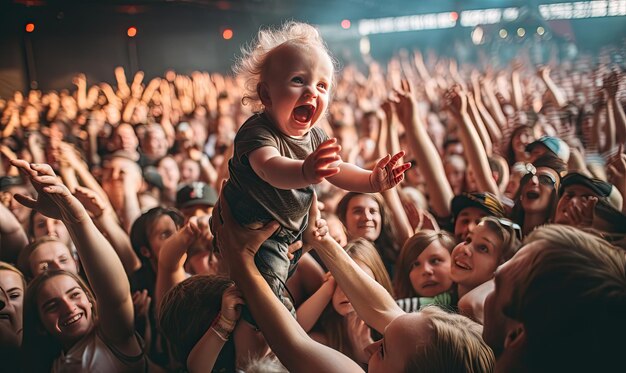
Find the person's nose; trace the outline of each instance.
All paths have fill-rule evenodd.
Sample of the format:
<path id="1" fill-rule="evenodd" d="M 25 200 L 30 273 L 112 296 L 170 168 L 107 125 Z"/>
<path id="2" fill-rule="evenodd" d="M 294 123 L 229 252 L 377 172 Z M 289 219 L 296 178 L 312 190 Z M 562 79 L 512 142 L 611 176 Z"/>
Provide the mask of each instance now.
<path id="1" fill-rule="evenodd" d="M 365 351 L 369 359 L 374 353 L 375 354 L 379 347 L 382 343 L 382 338 L 381 340 L 374 342 L 369 345 L 365 348 Z"/>
<path id="2" fill-rule="evenodd" d="M 464 244 L 462 247 L 462 251 L 466 256 L 471 257 L 473 252 L 473 248 L 471 244 Z"/>
<path id="3" fill-rule="evenodd" d="M 305 94 L 304 92 L 305 97 L 309 98 L 313 98 L 317 97 L 317 93 L 315 89 L 315 86 L 311 84 L 305 86 Z"/>
<path id="4" fill-rule="evenodd" d="M 533 185 L 539 185 L 539 180 L 537 176 L 535 175 L 533 175 L 530 180 Z"/>
<path id="5" fill-rule="evenodd" d="M 48 219 L 46 223 L 46 234 L 48 235 L 52 235 L 56 232 L 54 220 L 50 219 Z"/>
<path id="6" fill-rule="evenodd" d="M 62 269 L 61 264 L 58 259 L 51 260 L 53 261 L 48 262 L 48 270 L 53 269 Z"/>
<path id="7" fill-rule="evenodd" d="M 424 265 L 424 276 L 429 276 L 433 274 L 434 273 L 432 264 L 426 263 Z"/>

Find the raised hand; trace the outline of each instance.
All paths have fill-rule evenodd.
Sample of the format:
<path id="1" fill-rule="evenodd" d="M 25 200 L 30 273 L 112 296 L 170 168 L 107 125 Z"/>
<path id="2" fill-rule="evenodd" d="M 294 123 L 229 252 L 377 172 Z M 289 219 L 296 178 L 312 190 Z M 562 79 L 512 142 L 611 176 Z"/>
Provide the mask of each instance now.
<path id="1" fill-rule="evenodd" d="M 370 183 L 373 191 L 380 192 L 392 188 L 401 182 L 404 177 L 404 172 L 410 168 L 411 164 L 407 163 L 397 166 L 398 161 L 405 155 L 405 151 L 401 151 L 393 156 L 389 155 L 389 154 L 378 161 L 370 177 Z"/>
<path id="2" fill-rule="evenodd" d="M 445 103 L 445 108 L 453 115 L 457 118 L 460 118 L 463 114 L 467 113 L 468 103 L 467 95 L 463 92 L 459 86 L 454 86 L 447 91 L 444 95 Z"/>
<path id="3" fill-rule="evenodd" d="M 19 194 L 15 195 L 16 200 L 23 205 L 39 212 L 48 217 L 61 220 L 68 223 L 78 223 L 86 219 L 90 219 L 83 205 L 72 195 L 68 189 L 55 174 L 49 164 L 30 164 L 24 160 L 12 160 L 11 164 L 19 169 L 25 177 L 29 178 L 38 195 L 36 199 Z"/>
<path id="4" fill-rule="evenodd" d="M 402 80 L 400 90 L 394 90 L 393 95 L 390 99 L 394 104 L 398 119 L 404 126 L 410 126 L 413 120 L 415 115 L 417 115 L 417 105 L 415 100 L 412 95 L 411 87 L 407 80 Z"/>
<path id="5" fill-rule="evenodd" d="M 97 193 L 90 189 L 85 187 L 77 186 L 75 190 L 74 195 L 83 205 L 91 215 L 95 218 L 101 216 L 108 207 L 106 203 Z"/>
<path id="6" fill-rule="evenodd" d="M 340 170 L 336 162 L 340 161 L 339 151 L 341 150 L 341 146 L 337 144 L 337 140 L 332 138 L 319 145 L 318 148 L 305 159 L 302 168 L 303 175 L 306 182 L 312 184 L 318 184 L 326 178 L 337 174 Z"/>

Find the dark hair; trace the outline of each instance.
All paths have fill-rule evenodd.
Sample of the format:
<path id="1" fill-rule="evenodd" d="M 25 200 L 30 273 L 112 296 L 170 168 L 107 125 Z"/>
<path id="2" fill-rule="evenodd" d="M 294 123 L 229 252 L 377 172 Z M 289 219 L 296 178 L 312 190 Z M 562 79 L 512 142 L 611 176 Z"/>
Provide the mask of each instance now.
<path id="1" fill-rule="evenodd" d="M 145 263 L 145 258 L 141 253 L 141 247 L 145 247 L 152 251 L 149 241 L 149 238 L 152 233 L 154 223 L 162 216 L 167 215 L 173 220 L 177 228 L 180 228 L 184 222 L 184 217 L 181 212 L 173 208 L 155 207 L 146 212 L 136 219 L 131 228 L 130 235 L 131 244 L 137 256 Z"/>
<path id="2" fill-rule="evenodd" d="M 158 316 L 158 326 L 170 343 L 174 357 L 180 363 L 185 366 L 189 354 L 195 345 L 209 328 L 221 309 L 222 296 L 225 290 L 232 285 L 233 281 L 221 276 L 194 275 L 175 286 L 166 293 L 161 303 Z"/>
<path id="3" fill-rule="evenodd" d="M 519 126 L 515 128 L 512 132 L 507 146 L 506 153 L 507 160 L 509 163 L 509 165 L 516 163 L 515 154 L 515 152 L 513 148 L 513 139 L 520 133 L 524 131 L 528 131 L 532 133 L 532 127 L 528 125 L 519 125 Z"/>

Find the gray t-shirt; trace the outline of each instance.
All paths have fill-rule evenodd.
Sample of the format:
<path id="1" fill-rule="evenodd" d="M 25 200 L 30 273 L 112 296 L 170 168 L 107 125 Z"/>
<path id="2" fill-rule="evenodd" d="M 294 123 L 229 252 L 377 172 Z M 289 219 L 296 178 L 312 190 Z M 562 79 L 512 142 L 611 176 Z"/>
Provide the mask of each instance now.
<path id="1" fill-rule="evenodd" d="M 266 222 L 270 220 L 276 220 L 284 227 L 294 232 L 298 232 L 307 218 L 313 195 L 313 187 L 310 185 L 304 188 L 284 190 L 276 188 L 263 180 L 255 173 L 250 164 L 249 157 L 250 152 L 262 147 L 269 146 L 276 148 L 280 155 L 297 160 L 303 160 L 328 138 L 325 132 L 317 127 L 313 127 L 303 138 L 295 138 L 282 134 L 265 114 L 257 114 L 249 118 L 239 130 L 235 138 L 235 147 L 233 156 L 229 162 L 230 178 L 224 188 L 224 193 L 234 216 L 240 224 L 246 225 L 256 222 Z"/>

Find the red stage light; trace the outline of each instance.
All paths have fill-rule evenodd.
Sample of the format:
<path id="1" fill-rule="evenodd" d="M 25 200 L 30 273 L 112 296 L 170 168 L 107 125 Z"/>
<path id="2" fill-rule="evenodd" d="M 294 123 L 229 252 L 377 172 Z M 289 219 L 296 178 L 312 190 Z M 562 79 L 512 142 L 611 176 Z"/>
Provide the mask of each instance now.
<path id="1" fill-rule="evenodd" d="M 34 23 L 28 23 L 27 25 L 26 23 L 25 30 L 26 32 L 31 33 L 34 31 L 35 27 Z"/>
<path id="2" fill-rule="evenodd" d="M 131 26 L 131 27 L 128 28 L 127 33 L 128 37 L 135 37 L 137 33 L 137 29 L 136 28 Z"/>
<path id="3" fill-rule="evenodd" d="M 341 21 L 341 27 L 344 29 L 349 29 L 351 26 L 351 22 L 349 21 L 351 20 L 345 19 Z"/>
<path id="4" fill-rule="evenodd" d="M 233 35 L 233 30 L 228 28 L 223 31 L 222 35 L 225 40 L 229 40 L 232 39 Z"/>
<path id="5" fill-rule="evenodd" d="M 456 21 L 458 20 L 458 13 L 456 12 L 451 12 L 450 15 L 451 20 Z"/>

